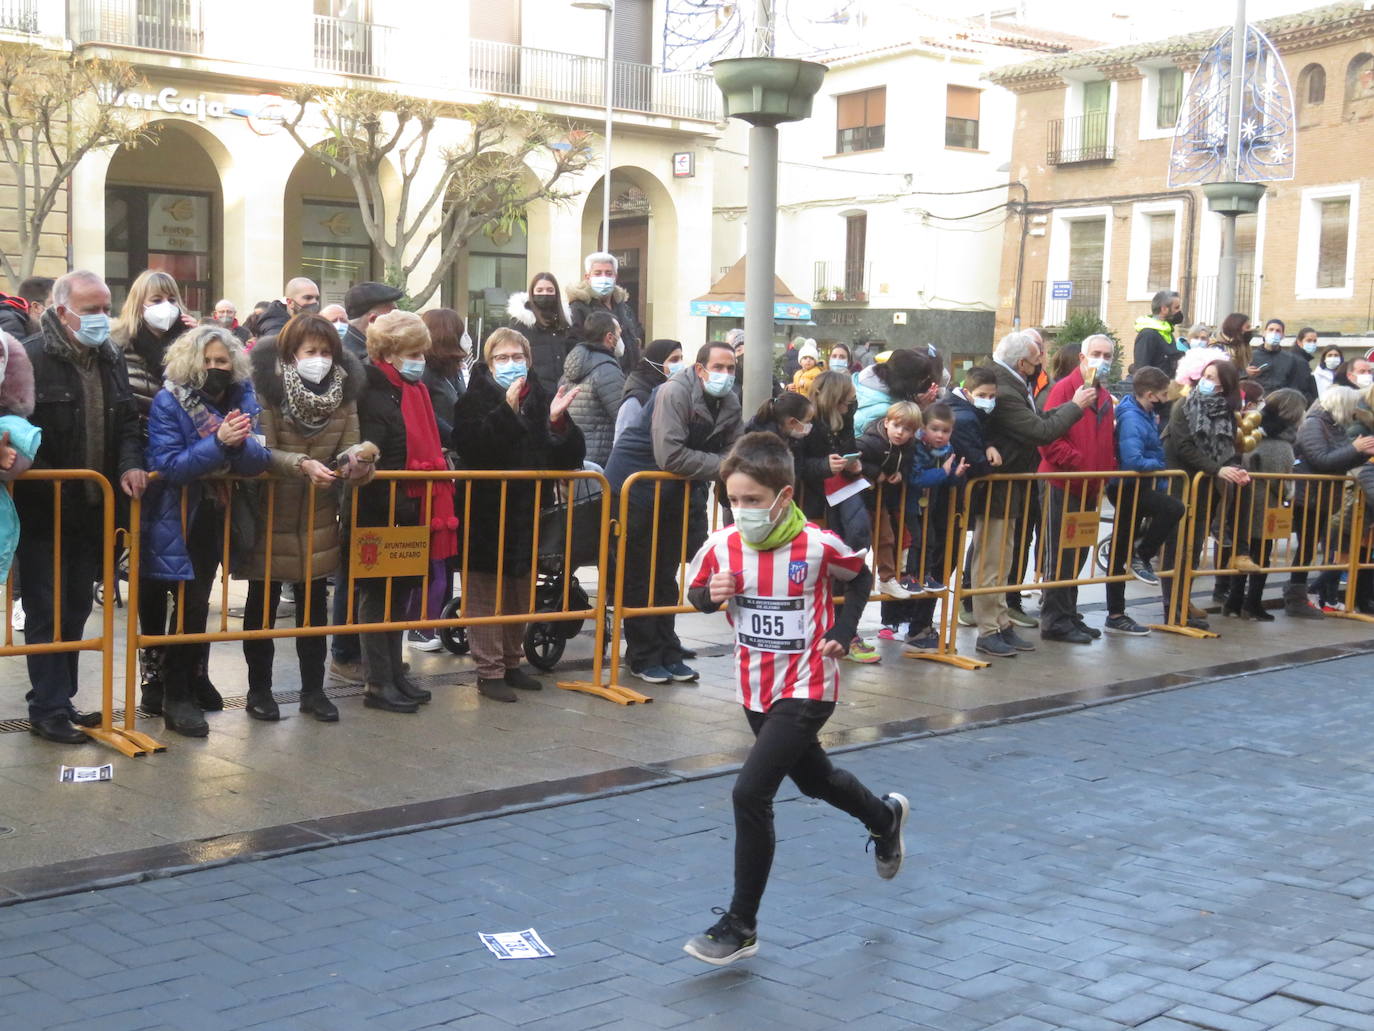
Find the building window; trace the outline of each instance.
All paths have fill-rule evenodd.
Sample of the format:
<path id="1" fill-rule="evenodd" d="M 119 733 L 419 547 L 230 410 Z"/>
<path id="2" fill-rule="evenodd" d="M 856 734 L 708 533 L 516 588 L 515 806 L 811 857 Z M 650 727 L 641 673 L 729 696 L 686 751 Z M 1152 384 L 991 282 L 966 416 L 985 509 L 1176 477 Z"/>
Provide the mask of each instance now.
<path id="1" fill-rule="evenodd" d="M 865 295 L 866 245 L 866 231 L 867 217 L 865 213 L 846 216 L 845 280 L 844 284 L 845 298 L 852 300 L 866 299 Z"/>
<path id="2" fill-rule="evenodd" d="M 114 186 L 106 190 L 106 277 L 116 309 L 122 303 L 133 280 L 144 268 L 166 272 L 176 280 L 187 308 L 194 313 L 209 313 L 214 305 L 211 254 L 212 198 L 211 194 Z"/>
<path id="3" fill-rule="evenodd" d="M 1347 67 L 1345 90 L 1345 101 L 1344 116 L 1348 119 L 1361 119 L 1374 117 L 1374 55 L 1363 53 L 1356 56 Z"/>
<path id="4" fill-rule="evenodd" d="M 874 89 L 843 95 L 837 97 L 837 134 L 836 153 L 844 153 L 882 149 L 885 139 L 885 86 Z"/>
<path id="5" fill-rule="evenodd" d="M 1158 91 L 1156 103 L 1156 128 L 1161 129 L 1170 129 L 1176 126 L 1183 95 L 1183 72 L 1177 68 L 1162 68 L 1158 74 Z"/>
<path id="6" fill-rule="evenodd" d="M 1344 288 L 1347 284 L 1347 259 L 1350 225 L 1350 197 L 1324 199 L 1318 202 L 1319 224 L 1316 283 L 1317 289 Z"/>
<path id="7" fill-rule="evenodd" d="M 321 304 L 342 303 L 344 295 L 351 286 L 372 279 L 372 244 L 363 226 L 357 206 L 335 202 L 304 201 L 302 216 L 302 254 L 299 274 L 315 281 L 321 288 Z"/>
<path id="8" fill-rule="evenodd" d="M 1151 294 L 1157 291 L 1171 287 L 1175 229 L 1175 216 L 1173 212 L 1153 213 L 1148 216 L 1149 240 L 1149 252 L 1146 289 Z"/>
<path id="9" fill-rule="evenodd" d="M 1320 118 L 1320 106 L 1324 103 L 1326 88 L 1326 76 L 1324 68 L 1318 64 L 1311 64 L 1304 68 L 1299 76 L 1296 96 L 1298 112 L 1298 123 L 1300 127 L 1318 124 Z"/>
<path id="10" fill-rule="evenodd" d="M 1106 218 L 1073 219 L 1069 224 L 1069 278 L 1073 283 L 1073 295 L 1066 306 L 1069 313 L 1080 309 L 1097 313 L 1101 307 L 1106 231 Z"/>
<path id="11" fill-rule="evenodd" d="M 947 88 L 947 113 L 945 127 L 945 144 L 946 148 L 979 149 L 980 90 L 950 84 Z"/>

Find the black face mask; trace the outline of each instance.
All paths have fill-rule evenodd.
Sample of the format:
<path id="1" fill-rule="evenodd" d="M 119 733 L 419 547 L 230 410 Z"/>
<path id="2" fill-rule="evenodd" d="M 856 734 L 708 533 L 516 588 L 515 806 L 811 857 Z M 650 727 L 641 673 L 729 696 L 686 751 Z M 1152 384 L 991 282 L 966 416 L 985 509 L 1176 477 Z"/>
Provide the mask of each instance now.
<path id="1" fill-rule="evenodd" d="M 212 398 L 217 398 L 223 396 L 233 382 L 231 370 L 215 368 L 206 371 L 204 382 L 201 389 L 204 394 Z"/>
<path id="2" fill-rule="evenodd" d="M 1172 314 L 1167 317 L 1166 321 L 1176 326 L 1182 324 L 1184 320 L 1184 314 L 1180 311 Z"/>
<path id="3" fill-rule="evenodd" d="M 309 304 L 301 305 L 296 308 L 297 313 L 318 313 L 321 309 L 321 304 L 318 302 L 314 302 Z"/>
<path id="4" fill-rule="evenodd" d="M 556 310 L 558 306 L 558 295 L 550 294 L 543 295 L 532 295 L 531 300 L 535 307 L 542 311 L 547 312 Z"/>

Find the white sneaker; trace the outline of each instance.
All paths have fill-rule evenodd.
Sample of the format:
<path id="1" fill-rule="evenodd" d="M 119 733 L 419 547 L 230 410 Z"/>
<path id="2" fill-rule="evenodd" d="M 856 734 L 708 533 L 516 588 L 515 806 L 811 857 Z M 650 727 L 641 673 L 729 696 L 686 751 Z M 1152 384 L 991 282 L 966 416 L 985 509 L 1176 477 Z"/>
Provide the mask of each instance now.
<path id="1" fill-rule="evenodd" d="M 25 628 L 25 615 L 21 598 L 14 598 L 10 616 L 10 626 L 16 632 L 23 632 Z"/>
<path id="2" fill-rule="evenodd" d="M 878 592 L 886 597 L 897 600 L 907 600 L 915 596 L 911 592 L 907 590 L 895 579 L 890 579 L 879 582 L 878 586 Z"/>

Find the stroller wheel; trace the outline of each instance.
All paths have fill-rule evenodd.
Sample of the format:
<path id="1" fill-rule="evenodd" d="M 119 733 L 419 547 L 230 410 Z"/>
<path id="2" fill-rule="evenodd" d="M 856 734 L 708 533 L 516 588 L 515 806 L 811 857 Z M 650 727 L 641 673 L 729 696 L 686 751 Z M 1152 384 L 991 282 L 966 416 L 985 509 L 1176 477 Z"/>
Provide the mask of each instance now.
<path id="1" fill-rule="evenodd" d="M 465 655 L 469 653 L 470 649 L 466 628 L 462 627 L 444 627 L 439 629 L 439 637 L 446 650 L 455 655 Z M 461 596 L 456 596 L 445 606 L 441 613 L 441 618 L 447 619 L 458 618 L 461 605 Z"/>
<path id="2" fill-rule="evenodd" d="M 546 672 L 552 671 L 563 656 L 566 645 L 565 640 L 559 632 L 556 624 L 545 622 L 529 624 L 524 639 L 524 650 L 527 660 L 535 667 Z"/>

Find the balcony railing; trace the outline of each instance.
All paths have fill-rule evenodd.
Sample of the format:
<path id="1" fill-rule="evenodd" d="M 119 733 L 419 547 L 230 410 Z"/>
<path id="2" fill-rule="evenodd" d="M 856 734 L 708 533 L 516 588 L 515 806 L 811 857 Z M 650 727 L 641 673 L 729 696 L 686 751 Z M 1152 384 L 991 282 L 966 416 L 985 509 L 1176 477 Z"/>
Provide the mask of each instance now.
<path id="1" fill-rule="evenodd" d="M 814 263 L 813 284 L 813 303 L 869 303 L 869 283 L 871 279 L 871 262 L 818 261 Z"/>
<path id="2" fill-rule="evenodd" d="M 474 39 L 470 42 L 468 87 L 475 91 L 601 107 L 605 105 L 605 59 Z M 614 68 L 612 96 L 615 109 L 701 120 L 718 119 L 717 90 L 710 75 L 693 72 L 669 72 L 651 65 L 617 61 Z"/>
<path id="3" fill-rule="evenodd" d="M 204 34 L 200 0 L 81 0 L 77 12 L 77 42 L 82 43 L 104 43 L 167 51 L 198 54 L 203 52 Z"/>
<path id="4" fill-rule="evenodd" d="M 1069 315 L 1083 310 L 1097 315 L 1102 309 L 1103 280 L 1099 278 L 1078 278 L 1068 280 L 1071 284 L 1071 298 L 1055 298 L 1053 285 L 1042 281 L 1032 281 L 1028 314 L 1031 321 L 1039 319 L 1047 326 L 1061 326 Z"/>
<path id="5" fill-rule="evenodd" d="M 319 70 L 341 74 L 377 77 L 385 77 L 394 31 L 391 26 L 316 14 L 314 18 L 314 66 Z"/>
<path id="6" fill-rule="evenodd" d="M 1076 163 L 1112 161 L 1115 157 L 1115 149 L 1110 140 L 1109 112 L 1103 111 L 1072 118 L 1049 121 L 1049 136 L 1047 156 L 1047 164 L 1055 166 Z"/>
<path id="7" fill-rule="evenodd" d="M 0 30 L 23 33 L 38 33 L 38 21 L 37 0 L 0 0 Z"/>
<path id="8" fill-rule="evenodd" d="M 1185 291 L 1186 305 L 1184 313 L 1189 323 L 1205 323 L 1217 330 L 1222 320 L 1231 312 L 1219 311 L 1217 307 L 1218 276 L 1197 276 L 1193 282 L 1193 289 Z M 1261 280 L 1253 274 L 1242 273 L 1237 275 L 1235 297 L 1235 311 L 1253 313 L 1257 311 L 1257 290 Z"/>

